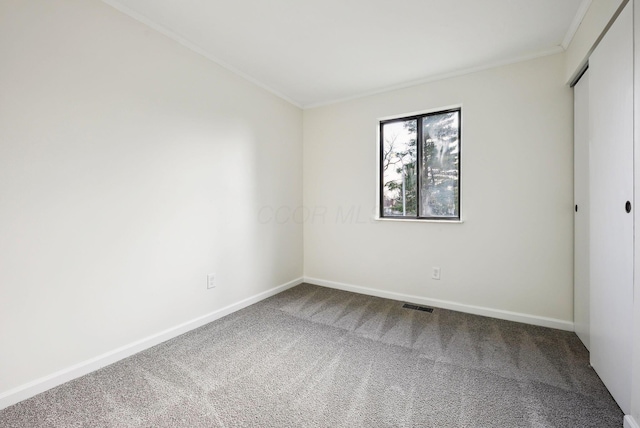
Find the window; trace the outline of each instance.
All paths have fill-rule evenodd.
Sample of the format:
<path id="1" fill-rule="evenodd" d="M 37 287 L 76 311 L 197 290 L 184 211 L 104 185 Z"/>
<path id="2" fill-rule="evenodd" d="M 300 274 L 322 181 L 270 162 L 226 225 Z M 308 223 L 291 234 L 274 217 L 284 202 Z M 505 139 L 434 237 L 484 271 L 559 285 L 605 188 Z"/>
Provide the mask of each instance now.
<path id="1" fill-rule="evenodd" d="M 461 109 L 453 109 L 420 115 L 380 121 L 380 217 L 385 218 L 442 220 L 460 220 L 460 129 Z"/>

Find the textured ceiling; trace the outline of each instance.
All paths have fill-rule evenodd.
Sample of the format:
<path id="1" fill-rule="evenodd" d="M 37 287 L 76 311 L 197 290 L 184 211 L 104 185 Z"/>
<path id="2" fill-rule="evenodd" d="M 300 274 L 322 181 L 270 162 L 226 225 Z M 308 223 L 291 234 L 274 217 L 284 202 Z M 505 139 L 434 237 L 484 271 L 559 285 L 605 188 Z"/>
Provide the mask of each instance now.
<path id="1" fill-rule="evenodd" d="M 111 5 L 292 102 L 303 107 L 324 104 L 472 70 L 562 51 L 569 42 L 591 0 L 267 0 L 103 0 Z"/>

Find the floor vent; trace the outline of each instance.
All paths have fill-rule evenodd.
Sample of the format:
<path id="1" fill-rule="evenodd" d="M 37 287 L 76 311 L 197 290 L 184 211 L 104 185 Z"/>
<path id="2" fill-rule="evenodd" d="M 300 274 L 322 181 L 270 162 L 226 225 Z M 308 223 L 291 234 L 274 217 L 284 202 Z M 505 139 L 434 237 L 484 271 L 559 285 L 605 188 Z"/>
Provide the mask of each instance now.
<path id="1" fill-rule="evenodd" d="M 433 312 L 433 308 L 432 308 L 421 306 L 410 304 L 404 304 L 403 307 L 409 309 L 422 311 L 431 313 Z"/>

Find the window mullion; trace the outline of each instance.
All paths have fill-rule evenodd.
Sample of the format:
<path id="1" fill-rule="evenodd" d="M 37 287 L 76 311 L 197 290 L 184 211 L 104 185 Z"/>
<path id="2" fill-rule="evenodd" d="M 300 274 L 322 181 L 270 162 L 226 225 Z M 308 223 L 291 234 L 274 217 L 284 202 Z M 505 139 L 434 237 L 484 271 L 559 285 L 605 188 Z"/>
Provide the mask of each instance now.
<path id="1" fill-rule="evenodd" d="M 422 122 L 423 118 L 418 116 L 417 120 L 416 147 L 416 217 L 419 218 L 421 217 L 421 177 L 422 155 Z"/>
<path id="2" fill-rule="evenodd" d="M 379 185 L 379 202 L 380 206 L 379 209 L 379 213 L 380 217 L 384 217 L 384 163 L 383 165 L 384 157 L 384 128 L 382 122 L 379 125 L 379 142 L 380 146 L 378 155 L 380 160 L 379 171 L 380 176 Z"/>

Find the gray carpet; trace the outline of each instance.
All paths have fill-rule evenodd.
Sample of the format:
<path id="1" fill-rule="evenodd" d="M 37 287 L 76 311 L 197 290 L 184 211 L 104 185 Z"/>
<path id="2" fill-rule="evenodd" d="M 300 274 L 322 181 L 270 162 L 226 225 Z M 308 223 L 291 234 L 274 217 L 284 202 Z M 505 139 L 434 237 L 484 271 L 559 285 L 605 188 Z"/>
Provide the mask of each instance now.
<path id="1" fill-rule="evenodd" d="M 622 427 L 623 414 L 588 363 L 588 352 L 573 333 L 437 309 L 430 313 L 402 308 L 399 302 L 304 284 L 124 360 L 0 411 L 0 427 L 525 427 Z"/>

